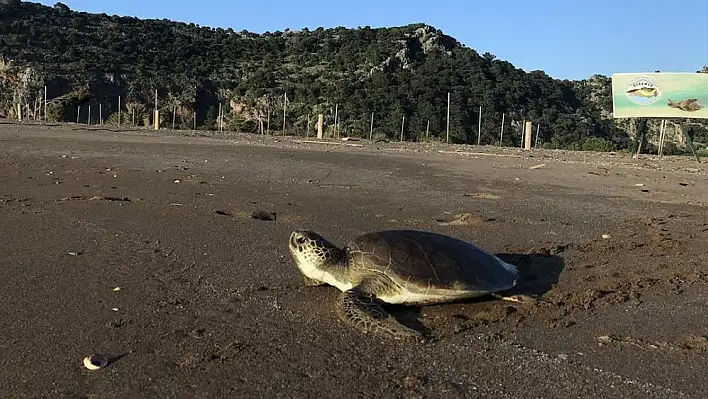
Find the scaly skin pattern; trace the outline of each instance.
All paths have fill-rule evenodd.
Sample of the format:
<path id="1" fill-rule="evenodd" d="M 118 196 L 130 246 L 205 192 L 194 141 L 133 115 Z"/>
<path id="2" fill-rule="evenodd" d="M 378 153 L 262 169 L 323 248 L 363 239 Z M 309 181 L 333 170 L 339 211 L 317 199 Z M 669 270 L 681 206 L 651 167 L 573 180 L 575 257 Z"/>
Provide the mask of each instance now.
<path id="1" fill-rule="evenodd" d="M 374 294 L 378 289 L 391 290 L 393 283 L 382 276 L 365 278 L 356 286 L 339 294 L 335 307 L 336 312 L 339 318 L 353 326 L 363 333 L 373 333 L 398 339 L 422 337 L 421 333 L 403 325 L 381 307 Z"/>

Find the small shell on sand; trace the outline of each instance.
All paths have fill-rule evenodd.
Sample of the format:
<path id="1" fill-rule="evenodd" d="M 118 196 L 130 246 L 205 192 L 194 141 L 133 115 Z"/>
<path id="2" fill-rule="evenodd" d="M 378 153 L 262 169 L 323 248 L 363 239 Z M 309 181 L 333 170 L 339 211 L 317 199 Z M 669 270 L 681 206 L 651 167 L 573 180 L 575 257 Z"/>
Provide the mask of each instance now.
<path id="1" fill-rule="evenodd" d="M 83 359 L 83 363 L 86 368 L 93 371 L 98 370 L 105 367 L 108 363 L 108 359 L 104 356 L 99 354 L 95 354 L 88 356 Z"/>

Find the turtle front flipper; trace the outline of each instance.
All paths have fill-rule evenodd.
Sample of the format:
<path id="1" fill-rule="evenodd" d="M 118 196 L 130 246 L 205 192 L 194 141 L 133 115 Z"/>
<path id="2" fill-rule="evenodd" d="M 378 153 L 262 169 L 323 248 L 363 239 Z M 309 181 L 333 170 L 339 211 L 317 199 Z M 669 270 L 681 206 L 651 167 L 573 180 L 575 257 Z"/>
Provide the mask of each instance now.
<path id="1" fill-rule="evenodd" d="M 407 327 L 400 323 L 381 306 L 379 301 L 373 293 L 367 291 L 366 279 L 363 283 L 341 293 L 336 304 L 336 310 L 338 317 L 352 325 L 362 332 L 382 334 L 398 339 L 407 338 L 414 338 L 423 337 L 419 331 Z"/>

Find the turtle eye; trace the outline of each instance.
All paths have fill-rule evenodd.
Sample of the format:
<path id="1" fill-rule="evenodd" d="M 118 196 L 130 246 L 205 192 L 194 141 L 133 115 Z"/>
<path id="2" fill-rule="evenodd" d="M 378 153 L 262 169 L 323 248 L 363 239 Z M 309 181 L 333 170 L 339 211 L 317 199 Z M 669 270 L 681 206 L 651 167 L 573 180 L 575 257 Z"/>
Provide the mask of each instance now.
<path id="1" fill-rule="evenodd" d="M 303 245 L 307 242 L 306 241 L 305 237 L 301 236 L 297 238 L 296 237 L 296 242 L 301 245 Z"/>

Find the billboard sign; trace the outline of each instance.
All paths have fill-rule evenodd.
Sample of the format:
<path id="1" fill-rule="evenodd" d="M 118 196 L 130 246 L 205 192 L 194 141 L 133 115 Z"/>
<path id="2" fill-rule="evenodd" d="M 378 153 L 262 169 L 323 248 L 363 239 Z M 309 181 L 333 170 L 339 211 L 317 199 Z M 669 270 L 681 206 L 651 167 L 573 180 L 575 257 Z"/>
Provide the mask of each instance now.
<path id="1" fill-rule="evenodd" d="M 702 73 L 660 73 L 617 73 L 612 75 L 613 116 L 617 118 L 708 118 L 708 74 Z"/>

